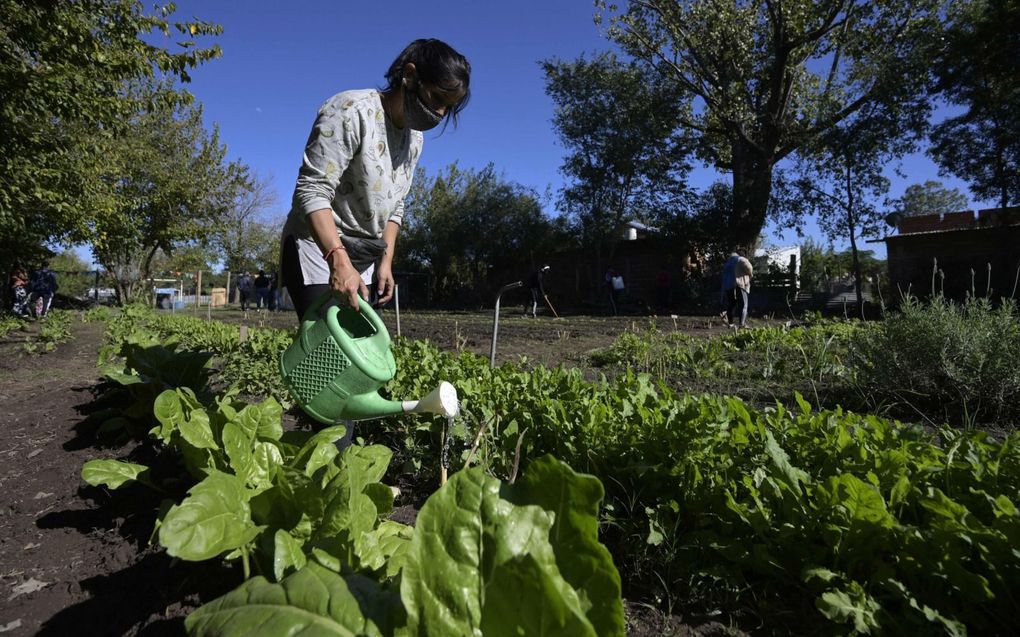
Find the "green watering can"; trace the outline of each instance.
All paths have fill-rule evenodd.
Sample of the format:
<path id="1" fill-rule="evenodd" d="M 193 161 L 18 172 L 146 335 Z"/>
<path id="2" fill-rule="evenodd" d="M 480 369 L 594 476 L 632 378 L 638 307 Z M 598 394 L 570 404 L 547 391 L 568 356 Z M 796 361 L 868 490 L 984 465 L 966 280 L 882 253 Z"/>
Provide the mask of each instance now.
<path id="1" fill-rule="evenodd" d="M 281 354 L 280 369 L 284 382 L 294 400 L 309 415 L 325 425 L 347 420 L 363 420 L 410 412 L 427 412 L 452 417 L 458 415 L 459 405 L 456 389 L 445 381 L 422 400 L 392 401 L 379 396 L 378 390 L 395 375 L 396 367 L 390 346 L 391 340 L 384 323 L 367 302 L 359 298 L 360 312 L 345 304 L 327 306 L 323 312 L 323 305 L 335 297 L 326 292 L 307 309 L 294 343 Z"/>

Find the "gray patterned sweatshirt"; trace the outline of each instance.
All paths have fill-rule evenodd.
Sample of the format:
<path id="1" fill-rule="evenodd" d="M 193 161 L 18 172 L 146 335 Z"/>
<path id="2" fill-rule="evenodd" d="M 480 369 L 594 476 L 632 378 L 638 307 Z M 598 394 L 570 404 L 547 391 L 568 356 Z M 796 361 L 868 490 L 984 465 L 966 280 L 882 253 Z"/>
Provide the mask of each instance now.
<path id="1" fill-rule="evenodd" d="M 305 216 L 318 210 L 331 208 L 338 233 L 350 237 L 378 239 L 389 220 L 401 224 L 404 204 L 423 145 L 423 133 L 408 128 L 398 129 L 384 113 L 380 93 L 373 89 L 344 91 L 327 100 L 320 109 L 306 145 L 293 196 L 291 208 L 281 238 L 295 237 L 305 285 L 328 283 L 328 268 L 312 236 Z"/>

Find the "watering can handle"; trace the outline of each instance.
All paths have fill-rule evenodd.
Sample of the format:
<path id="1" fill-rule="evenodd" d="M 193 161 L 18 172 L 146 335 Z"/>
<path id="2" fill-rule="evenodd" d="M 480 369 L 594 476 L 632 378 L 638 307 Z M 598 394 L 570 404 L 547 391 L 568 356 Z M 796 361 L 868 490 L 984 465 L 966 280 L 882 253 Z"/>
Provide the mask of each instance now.
<path id="1" fill-rule="evenodd" d="M 388 331 L 382 320 L 374 310 L 369 303 L 359 297 L 359 308 L 361 313 L 373 327 L 376 333 L 371 339 L 381 341 L 377 344 L 383 349 L 389 348 L 391 341 Z M 361 369 L 370 375 L 374 375 L 369 371 L 371 367 L 367 363 L 359 348 L 355 346 L 354 340 L 342 328 L 332 333 L 346 355 Z M 314 300 L 305 313 L 301 328 L 302 332 L 310 327 L 316 321 L 316 315 L 323 305 L 331 300 L 338 298 L 332 291 L 328 291 Z M 340 309 L 337 305 L 327 308 L 327 317 L 335 322 Z M 380 379 L 384 381 L 390 379 L 387 377 Z"/>

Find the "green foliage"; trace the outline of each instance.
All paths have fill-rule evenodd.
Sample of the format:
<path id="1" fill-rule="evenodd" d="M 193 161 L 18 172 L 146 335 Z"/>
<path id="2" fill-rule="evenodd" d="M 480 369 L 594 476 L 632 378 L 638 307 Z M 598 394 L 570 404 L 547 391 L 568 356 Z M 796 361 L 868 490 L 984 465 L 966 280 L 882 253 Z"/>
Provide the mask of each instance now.
<path id="1" fill-rule="evenodd" d="M 521 485 L 503 485 L 477 468 L 456 473 L 421 509 L 401 582 L 401 592 L 408 615 L 408 626 L 411 635 L 623 635 L 624 629 L 619 577 L 606 550 L 597 541 L 596 516 L 603 493 L 598 480 L 577 474 L 548 456 L 533 463 Z"/>
<path id="2" fill-rule="evenodd" d="M 55 348 L 57 344 L 70 340 L 72 336 L 70 329 L 74 314 L 70 311 L 66 310 L 52 310 L 47 313 L 47 318 L 39 323 L 39 332 L 35 343 L 39 345 L 46 351 L 51 351 Z"/>
<path id="3" fill-rule="evenodd" d="M 234 591 L 198 609 L 185 620 L 185 627 L 191 637 L 275 637 L 286 634 L 356 635 L 370 637 L 393 634 L 392 626 L 402 611 L 393 593 L 382 590 L 370 579 L 357 575 L 340 575 L 314 562 L 275 585 L 260 576 L 250 579 Z"/>
<path id="4" fill-rule="evenodd" d="M 562 208 L 572 214 L 583 247 L 600 250 L 626 219 L 635 219 L 648 223 L 673 222 L 683 206 L 687 193 L 684 177 L 688 171 L 689 140 L 680 127 L 680 92 L 675 84 L 663 81 L 658 75 L 635 63 L 622 63 L 613 53 L 603 53 L 589 61 L 582 57 L 572 62 L 546 60 L 541 63 L 546 79 L 546 91 L 556 105 L 553 124 L 567 153 L 561 171 L 572 181 L 560 191 Z"/>
<path id="5" fill-rule="evenodd" d="M 1015 303 L 1008 300 L 995 308 L 987 298 L 969 296 L 963 304 L 956 304 L 939 295 L 925 303 L 908 296 L 896 312 L 890 315 L 861 341 L 857 359 L 860 380 L 867 395 L 871 395 L 876 403 L 890 403 L 906 416 L 918 415 L 930 422 L 970 425 L 990 422 L 1015 423 L 1020 414 L 1020 375 L 1016 363 L 1020 356 L 1020 330 Z"/>
<path id="6" fill-rule="evenodd" d="M 5 27 L 0 32 L 0 91 L 4 96 L 0 117 L 0 169 L 6 177 L 0 187 L 0 237 L 16 237 L 20 244 L 0 251 L 11 256 L 24 256 L 23 248 L 49 240 L 88 241 L 96 221 L 111 209 L 110 183 L 99 178 L 111 168 L 106 143 L 123 132 L 125 123 L 151 100 L 164 103 L 191 98 L 168 90 L 141 100 L 124 90 L 127 83 L 157 76 L 188 80 L 188 70 L 219 55 L 219 47 L 200 47 L 194 38 L 220 33 L 220 27 L 203 21 L 172 22 L 173 4 L 146 14 L 143 4 L 130 0 L 86 0 L 74 2 L 37 2 L 33 0 L 3 0 L 0 5 Z M 171 30 L 183 36 L 172 50 L 163 47 L 159 34 L 169 38 Z"/>
<path id="7" fill-rule="evenodd" d="M 98 322 L 103 323 L 110 321 L 113 316 L 113 312 L 108 306 L 99 305 L 89 309 L 82 313 L 82 321 L 85 323 L 94 323 Z"/>
<path id="8" fill-rule="evenodd" d="M 235 389 L 217 397 L 204 392 L 206 376 L 191 375 L 196 384 L 165 389 L 147 404 L 158 423 L 148 434 L 176 454 L 195 482 L 184 497 L 163 510 L 157 521 L 158 540 L 170 555 L 187 560 L 242 559 L 246 584 L 195 612 L 186 622 L 191 635 L 277 634 L 311 627 L 378 635 L 487 633 L 491 634 L 606 635 L 624 635 L 620 580 L 607 550 L 597 542 L 597 514 L 604 490 L 595 478 L 577 474 L 551 457 L 536 461 L 517 485 L 506 485 L 478 470 L 458 473 L 423 505 L 416 530 L 388 520 L 394 493 L 381 482 L 392 456 L 386 447 L 352 445 L 338 453 L 335 443 L 345 434 L 341 425 L 312 434 L 282 431 L 280 405 L 273 397 L 256 404 L 240 403 Z M 142 464 L 93 459 L 81 469 L 88 483 L 115 489 L 137 482 L 153 487 Z M 137 349 L 145 334 L 131 334 L 121 348 L 126 354 L 125 382 L 130 386 L 144 385 L 156 347 Z M 447 574 L 469 571 L 478 585 L 467 591 Z M 477 528 L 478 534 L 463 534 L 465 528 Z M 542 608 L 540 615 L 523 611 Z"/>
<path id="9" fill-rule="evenodd" d="M 430 180 L 421 169 L 416 175 L 406 208 L 400 246 L 397 253 L 397 267 L 413 271 L 428 270 L 433 287 L 433 298 L 438 300 L 474 298 L 479 302 L 488 302 L 493 288 L 504 283 L 489 281 L 490 273 L 527 272 L 536 266 L 528 260 L 530 254 L 541 255 L 561 248 L 567 239 L 552 221 L 545 217 L 538 194 L 498 174 L 492 164 L 478 171 L 459 169 L 454 163 Z"/>
<path id="10" fill-rule="evenodd" d="M 25 324 L 25 320 L 17 316 L 5 313 L 0 313 L 0 339 L 7 337 L 7 335 L 16 330 L 22 329 Z"/>
<path id="11" fill-rule="evenodd" d="M 339 457 L 328 448 L 343 432 L 323 432 L 302 442 L 269 439 L 285 458 L 270 487 L 250 499 L 252 525 L 267 527 L 247 545 L 257 570 L 278 579 L 318 564 L 345 575 L 355 571 L 393 587 L 398 577 L 408 625 L 427 632 L 441 614 L 436 603 L 459 609 L 449 620 L 458 626 L 490 626 L 485 616 L 515 623 L 542 619 L 558 630 L 611 634 L 594 614 L 614 589 L 613 573 L 600 567 L 591 514 L 600 495 L 595 483 L 539 458 L 548 453 L 600 479 L 608 489 L 602 515 L 603 538 L 635 590 L 682 600 L 688 609 L 748 608 L 772 631 L 840 634 L 883 631 L 892 634 L 1009 632 L 1017 607 L 1011 592 L 1020 586 L 1020 560 L 1013 549 L 1020 533 L 1015 493 L 1020 492 L 1020 433 L 996 441 L 984 433 L 943 429 L 936 435 L 880 418 L 832 410 L 816 411 L 797 394 L 792 411 L 781 404 L 755 411 L 736 398 L 679 395 L 644 374 L 625 372 L 613 380 L 587 381 L 578 370 L 506 365 L 493 369 L 479 356 L 443 353 L 423 342 L 396 343 L 397 374 L 386 390 L 393 396 L 421 395 L 444 379 L 458 387 L 463 416 L 451 430 L 454 470 L 471 453 L 479 468 L 460 472 L 422 508 L 418 529 L 410 533 L 381 521 L 392 500 L 373 484 L 385 474 L 389 453 L 349 450 Z M 728 351 L 760 352 L 805 349 L 800 366 L 822 375 L 839 373 L 825 351 L 866 337 L 881 326 L 835 322 L 794 329 L 745 330 L 720 341 Z M 421 415 L 413 420 L 388 418 L 363 433 L 423 469 L 437 466 L 442 450 L 433 440 L 441 419 Z M 504 538 L 511 519 L 549 539 L 557 570 L 535 570 L 551 561 L 532 533 L 512 536 L 530 551 L 528 558 L 503 559 L 503 548 L 491 551 L 492 562 L 477 560 L 476 535 L 452 533 L 452 528 L 479 528 L 485 537 Z M 475 573 L 493 591 L 515 591 L 496 599 L 441 595 L 451 581 L 439 573 Z M 236 473 L 248 455 L 234 452 L 227 461 L 214 459 L 208 469 Z M 622 357 L 650 351 L 634 339 L 619 350 Z M 262 473 L 243 473 L 246 490 L 258 491 Z M 559 580 L 591 586 L 575 599 Z M 512 478 L 519 463 L 524 469 L 518 483 L 500 485 L 492 476 Z M 233 419 L 221 401 L 209 423 Z M 561 553 L 588 555 L 569 567 L 560 560 Z M 540 593 L 543 603 L 512 606 Z M 521 624 L 526 633 L 543 629 Z M 478 449 L 467 449 L 477 434 Z M 386 545 L 382 560 L 374 550 Z"/>
<path id="12" fill-rule="evenodd" d="M 850 397 L 855 372 L 849 364 L 849 355 L 855 338 L 870 329 L 870 324 L 855 322 L 820 321 L 812 325 L 791 328 L 777 327 L 755 328 L 713 338 L 694 337 L 678 332 L 664 333 L 654 329 L 624 333 L 610 347 L 592 352 L 588 360 L 595 366 L 617 370 L 626 368 L 649 373 L 687 391 L 737 394 L 758 404 L 767 404 L 778 400 L 789 403 L 798 390 L 833 405 Z"/>
<path id="13" fill-rule="evenodd" d="M 106 179 L 115 184 L 116 204 L 111 211 L 96 222 L 92 241 L 95 257 L 113 277 L 123 300 L 133 300 L 137 284 L 149 278 L 155 265 L 154 259 L 160 251 L 172 257 L 175 249 L 198 251 L 176 265 L 191 265 L 209 258 L 208 252 L 193 243 L 205 239 L 230 206 L 235 192 L 245 181 L 244 169 L 238 163 L 226 163 L 226 147 L 220 142 L 217 128 L 208 133 L 204 128 L 201 108 L 178 105 L 167 107 L 157 105 L 130 118 L 126 135 L 111 142 L 107 151 L 112 165 Z M 156 89 L 144 86 L 136 90 L 144 96 Z"/>
<path id="14" fill-rule="evenodd" d="M 907 187 L 901 197 L 893 201 L 896 211 L 905 216 L 916 216 L 934 214 L 944 214 L 966 210 L 969 203 L 967 197 L 956 188 L 947 188 L 937 181 L 928 180 L 921 184 L 914 184 Z"/>
<path id="15" fill-rule="evenodd" d="M 599 0 L 596 22 L 606 22 L 608 38 L 687 95 L 677 106 L 683 125 L 696 132 L 696 152 L 705 163 L 733 173 L 733 204 L 727 228 L 727 240 L 734 245 L 752 246 L 766 221 L 772 190 L 774 165 L 794 153 L 806 150 L 851 115 L 867 110 L 879 114 L 908 106 L 928 109 L 926 85 L 940 28 L 939 0 L 830 3 L 817 0 L 786 0 L 764 3 L 736 3 L 725 0 L 653 0 L 622 5 Z"/>
<path id="16" fill-rule="evenodd" d="M 74 316 L 73 312 L 66 310 L 51 310 L 47 315 L 46 319 L 37 321 L 38 331 L 35 335 L 30 336 L 24 343 L 22 348 L 26 353 L 33 354 L 53 351 L 58 344 L 68 341 L 72 338 L 70 327 Z M 28 324 L 19 319 L 16 319 L 17 325 L 12 321 L 8 322 L 9 329 L 20 327 L 23 331 L 28 332 Z M 0 334 L 3 334 L 3 325 L 0 323 Z"/>
<path id="17" fill-rule="evenodd" d="M 253 173 L 248 175 L 248 180 L 235 192 L 233 204 L 224 211 L 222 223 L 212 230 L 212 239 L 218 250 L 226 269 L 234 273 L 263 269 L 268 272 L 276 270 L 279 260 L 279 239 L 283 221 L 268 221 L 267 215 L 277 202 L 270 178 Z"/>
<path id="18" fill-rule="evenodd" d="M 1016 61 L 1020 56 L 1020 44 L 1016 36 L 1020 29 L 1020 3 L 1015 0 L 976 0 L 952 4 L 948 16 L 950 23 L 937 67 L 940 88 L 947 100 L 965 108 L 964 112 L 953 116 L 938 124 L 932 131 L 930 153 L 943 170 L 968 181 L 976 199 L 997 202 L 1000 207 L 1016 204 L 1020 199 L 1020 115 L 1016 106 L 1020 101 L 1020 80 L 1016 71 Z"/>

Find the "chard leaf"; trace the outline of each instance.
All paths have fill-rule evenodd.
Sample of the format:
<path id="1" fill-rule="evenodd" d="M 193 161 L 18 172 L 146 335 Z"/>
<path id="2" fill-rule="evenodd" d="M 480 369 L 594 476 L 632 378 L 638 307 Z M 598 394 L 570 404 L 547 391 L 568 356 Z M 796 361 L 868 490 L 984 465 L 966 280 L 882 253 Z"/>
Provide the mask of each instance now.
<path id="1" fill-rule="evenodd" d="M 393 521 L 386 520 L 373 530 L 361 536 L 358 548 L 358 554 L 360 566 L 373 571 L 385 568 L 385 576 L 394 577 L 401 569 L 413 535 L 413 528 Z"/>
<path id="2" fill-rule="evenodd" d="M 347 428 L 343 425 L 335 425 L 318 431 L 305 442 L 294 456 L 290 466 L 301 468 L 304 464 L 305 473 L 310 476 L 317 469 L 332 461 L 338 451 L 334 443 L 344 437 Z M 317 453 L 320 457 L 312 459 Z"/>
<path id="3" fill-rule="evenodd" d="M 609 551 L 598 541 L 598 523 L 599 507 L 604 495 L 603 486 L 597 478 L 576 472 L 564 463 L 548 455 L 531 463 L 519 481 L 513 486 L 506 489 L 508 498 L 517 505 L 538 505 L 555 517 L 550 536 L 560 574 L 580 595 L 583 608 L 596 632 L 601 636 L 625 635 L 625 624 L 621 593 L 621 581 Z M 518 569 L 531 569 L 522 564 Z M 516 570 L 515 576 L 524 571 Z M 537 634 L 529 631 L 524 634 Z"/>
<path id="4" fill-rule="evenodd" d="M 251 439 L 247 437 L 243 429 L 235 422 L 228 422 L 223 425 L 222 436 L 223 446 L 231 468 L 237 476 L 250 484 L 254 469 L 254 461 L 252 450 Z"/>
<path id="5" fill-rule="evenodd" d="M 773 436 L 771 431 L 766 431 L 766 450 L 773 463 L 774 466 L 785 480 L 786 485 L 798 496 L 804 495 L 800 484 L 810 482 L 810 477 L 808 473 L 792 465 L 788 455 L 784 449 L 779 445 Z"/>
<path id="6" fill-rule="evenodd" d="M 873 628 L 877 628 L 878 624 L 875 615 L 881 608 L 877 602 L 863 591 L 856 582 L 852 582 L 849 592 L 841 590 L 829 590 L 816 599 L 815 604 L 819 611 L 828 619 L 841 624 L 852 623 L 855 633 L 870 634 Z"/>
<path id="7" fill-rule="evenodd" d="M 368 566 L 361 563 L 362 557 L 375 553 L 375 538 L 371 534 L 379 524 L 380 510 L 376 503 L 378 499 L 387 513 L 392 507 L 392 491 L 377 482 L 384 475 L 392 454 L 388 448 L 377 445 L 366 447 L 354 445 L 344 450 L 337 468 L 337 473 L 325 488 L 326 505 L 316 537 L 318 545 L 336 557 L 345 556 L 345 561 L 354 561 L 346 566 L 357 569 L 363 567 L 375 569 L 382 565 Z"/>
<path id="8" fill-rule="evenodd" d="M 250 494 L 245 489 L 242 481 L 235 476 L 211 470 L 208 476 L 189 490 L 189 495 L 179 504 L 172 507 L 163 520 L 159 530 L 159 541 L 171 556 L 193 561 L 209 559 L 226 552 L 242 547 L 253 539 L 260 530 L 251 520 L 249 502 Z"/>
<path id="9" fill-rule="evenodd" d="M 194 447 L 201 449 L 210 449 L 214 450 L 219 448 L 212 431 L 209 416 L 203 409 L 198 408 L 190 411 L 184 421 L 179 424 L 179 430 L 183 438 Z"/>
<path id="10" fill-rule="evenodd" d="M 487 585 L 486 600 L 481 623 L 481 634 L 487 637 L 547 636 L 551 637 L 564 635 L 594 637 L 598 634 L 582 613 L 571 607 L 560 595 L 560 583 L 552 570 L 543 567 L 534 556 L 527 554 L 512 559 L 496 566 Z"/>
<path id="11" fill-rule="evenodd" d="M 402 624 L 403 614 L 397 595 L 382 590 L 373 582 L 358 575 L 343 577 L 311 561 L 306 566 L 277 584 L 271 583 L 261 576 L 253 577 L 235 590 L 203 606 L 187 617 L 185 627 L 190 637 L 277 637 L 281 635 L 317 635 L 343 637 L 393 635 L 394 627 Z"/>
<path id="12" fill-rule="evenodd" d="M 242 409 L 238 416 L 238 421 L 244 430 L 252 433 L 252 437 L 256 437 L 274 440 L 279 440 L 283 434 L 281 421 L 282 417 L 282 408 L 279 402 L 271 397 L 260 403 L 248 405 Z"/>
<path id="13" fill-rule="evenodd" d="M 319 469 L 332 463 L 335 457 L 340 453 L 339 449 L 335 446 L 335 440 L 329 440 L 321 439 L 311 452 L 309 456 L 304 470 L 306 475 L 310 477 Z M 344 429 L 340 425 L 339 429 Z"/>
<path id="14" fill-rule="evenodd" d="M 284 463 L 283 455 L 274 442 L 259 441 L 254 444 L 253 455 L 253 467 L 249 480 L 250 484 L 258 490 L 263 490 L 272 486 L 272 477 L 275 473 L 277 468 L 282 467 Z"/>
<path id="15" fill-rule="evenodd" d="M 87 461 L 83 466 L 81 474 L 83 480 L 92 486 L 104 485 L 112 489 L 116 489 L 128 482 L 136 481 L 144 472 L 148 471 L 148 467 L 142 465 L 107 459 Z"/>
<path id="16" fill-rule="evenodd" d="M 303 550 L 303 544 L 286 531 L 281 529 L 276 532 L 274 536 L 273 571 L 277 581 L 282 580 L 287 572 L 293 569 L 298 571 L 305 566 L 307 560 Z"/>
<path id="17" fill-rule="evenodd" d="M 185 419 L 183 408 L 180 398 L 176 390 L 169 389 L 160 393 L 153 403 L 153 412 L 161 426 L 154 429 L 150 432 L 165 443 L 169 443 L 174 430 L 178 429 Z"/>
<path id="18" fill-rule="evenodd" d="M 283 410 L 281 404 L 271 396 L 259 403 L 260 414 L 257 434 L 260 438 L 274 440 L 280 440 L 283 434 L 282 421 L 282 416 Z"/>
<path id="19" fill-rule="evenodd" d="M 542 616 L 543 626 L 556 627 L 549 635 L 595 635 L 594 629 L 586 617 L 578 595 L 560 575 L 548 537 L 553 521 L 551 515 L 538 506 L 519 506 L 499 497 L 500 483 L 477 467 L 456 474 L 438 491 L 432 495 L 420 511 L 406 565 L 401 574 L 401 592 L 408 616 L 408 628 L 411 635 L 482 635 L 483 623 L 495 631 L 497 626 L 517 627 L 523 619 L 514 615 L 514 600 L 501 598 L 520 596 L 541 600 L 541 606 L 550 610 Z M 533 561 L 534 567 L 524 562 L 500 568 L 509 563 L 526 557 Z"/>

